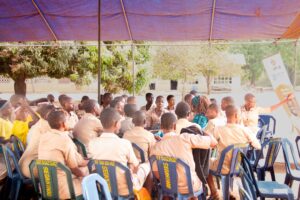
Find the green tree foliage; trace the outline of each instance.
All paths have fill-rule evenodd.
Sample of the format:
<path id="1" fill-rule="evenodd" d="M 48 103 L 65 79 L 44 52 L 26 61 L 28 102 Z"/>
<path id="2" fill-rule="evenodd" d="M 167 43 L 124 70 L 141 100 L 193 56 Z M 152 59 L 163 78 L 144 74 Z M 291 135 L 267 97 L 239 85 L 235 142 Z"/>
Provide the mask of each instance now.
<path id="1" fill-rule="evenodd" d="M 153 73 L 154 75 L 166 80 L 183 80 L 183 94 L 185 91 L 185 85 L 188 80 L 192 80 L 201 75 L 206 79 L 207 93 L 210 94 L 211 90 L 211 84 L 213 77 L 221 75 L 233 75 L 239 72 L 238 67 L 230 58 L 226 46 L 217 45 L 199 44 L 199 46 L 180 46 L 176 47 L 172 46 L 166 47 L 156 47 L 154 51 L 157 53 L 153 57 Z M 233 70 L 228 70 L 230 68 Z"/>
<path id="2" fill-rule="evenodd" d="M 284 63 L 287 69 L 291 82 L 294 82 L 295 69 L 295 49 L 296 47 L 294 42 L 284 42 L 282 43 L 255 43 L 251 44 L 251 43 L 236 45 L 232 45 L 230 51 L 234 53 L 240 53 L 244 54 L 246 61 L 246 65 L 242 66 L 244 80 L 249 81 L 251 86 L 256 86 L 256 81 L 260 78 L 264 71 L 262 60 L 267 57 L 275 54 L 280 53 L 282 57 Z M 298 61 L 300 61 L 300 55 L 298 52 Z M 299 71 L 299 62 L 296 67 Z"/>
<path id="3" fill-rule="evenodd" d="M 81 85 L 89 85 L 94 78 L 98 71 L 97 65 L 98 61 L 98 53 L 97 47 L 80 45 L 75 45 L 71 42 L 69 46 L 61 46 L 57 45 L 49 46 L 30 46 L 4 47 L 0 47 L 0 74 L 12 78 L 15 82 L 15 93 L 26 95 L 26 87 L 25 80 L 42 76 L 48 76 L 52 78 L 68 78 L 76 84 Z M 104 90 L 114 93 L 123 90 L 133 93 L 132 60 L 131 56 L 132 54 L 130 46 L 102 46 L 101 52 L 102 54 L 102 78 L 101 78 Z M 144 66 L 149 59 L 148 46 L 141 46 L 136 48 L 135 55 L 136 68 L 137 68 L 135 76 L 135 91 L 138 92 L 147 84 L 146 76 L 147 72 Z M 40 43 L 44 45 L 49 43 Z M 106 44 L 110 44 L 108 41 Z"/>

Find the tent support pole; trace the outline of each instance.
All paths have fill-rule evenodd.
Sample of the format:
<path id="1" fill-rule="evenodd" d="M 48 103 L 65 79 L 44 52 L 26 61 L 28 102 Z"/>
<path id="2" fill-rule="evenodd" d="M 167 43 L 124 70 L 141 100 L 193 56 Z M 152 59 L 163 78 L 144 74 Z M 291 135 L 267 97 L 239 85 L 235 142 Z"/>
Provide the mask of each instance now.
<path id="1" fill-rule="evenodd" d="M 298 58 L 298 38 L 295 43 L 295 50 L 294 65 L 294 78 L 293 83 L 294 87 L 298 86 L 296 85 L 297 83 L 297 72 Z"/>
<path id="2" fill-rule="evenodd" d="M 36 0 L 32 0 L 32 3 L 38 12 L 40 16 L 49 30 L 51 34 L 54 38 L 55 41 L 58 41 L 58 39 L 55 33 L 51 27 L 49 23 L 45 17 L 43 13 L 35 1 Z"/>
<path id="3" fill-rule="evenodd" d="M 101 0 L 98 0 L 98 67 L 97 65 L 98 69 L 98 80 L 97 89 L 98 101 L 100 105 L 101 103 L 101 29 L 100 31 L 101 27 L 101 12 L 100 14 L 101 8 Z"/>
<path id="4" fill-rule="evenodd" d="M 216 0 L 213 0 L 213 5 L 211 19 L 210 27 L 209 40 L 209 44 L 211 44 L 212 37 L 213 31 L 214 22 L 215 16 L 216 2 Z"/>
<path id="5" fill-rule="evenodd" d="M 129 37 L 132 43 L 131 45 L 132 57 L 132 70 L 133 86 L 132 84 L 133 90 L 132 90 L 133 92 L 133 96 L 135 96 L 135 70 L 134 53 L 134 42 L 132 34 L 129 23 L 127 15 L 124 4 L 123 0 L 120 0 L 120 3 L 122 8 L 123 14 L 127 29 Z"/>

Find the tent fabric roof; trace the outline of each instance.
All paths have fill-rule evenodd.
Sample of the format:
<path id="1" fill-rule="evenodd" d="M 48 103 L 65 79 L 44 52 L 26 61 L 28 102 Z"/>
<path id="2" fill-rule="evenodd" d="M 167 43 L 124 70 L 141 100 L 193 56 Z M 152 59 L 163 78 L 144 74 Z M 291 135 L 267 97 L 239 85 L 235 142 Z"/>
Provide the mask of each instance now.
<path id="1" fill-rule="evenodd" d="M 195 40 L 207 40 L 211 39 L 216 40 L 270 39 L 279 38 L 299 38 L 300 34 L 300 1 L 298 0 L 220 0 L 188 0 L 184 1 L 164 0 L 102 0 L 101 15 L 101 40 L 123 40 L 166 41 Z M 0 0 L 0 42 L 25 41 L 73 40 L 97 40 L 98 16 L 98 0 Z"/>

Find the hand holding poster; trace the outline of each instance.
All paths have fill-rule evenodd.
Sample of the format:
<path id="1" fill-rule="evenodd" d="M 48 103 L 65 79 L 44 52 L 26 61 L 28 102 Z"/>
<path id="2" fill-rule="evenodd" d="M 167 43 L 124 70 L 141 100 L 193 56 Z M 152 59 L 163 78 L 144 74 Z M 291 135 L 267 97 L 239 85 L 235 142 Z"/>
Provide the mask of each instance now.
<path id="1" fill-rule="evenodd" d="M 284 108 L 288 115 L 291 120 L 293 126 L 297 131 L 298 134 L 300 134 L 300 107 L 298 102 L 294 94 L 293 86 L 292 85 L 288 76 L 285 66 L 283 62 L 280 54 L 279 53 L 275 55 L 274 55 L 263 60 L 263 63 L 266 71 L 277 96 L 280 100 L 284 100 L 289 94 L 293 94 L 293 98 L 284 105 Z"/>

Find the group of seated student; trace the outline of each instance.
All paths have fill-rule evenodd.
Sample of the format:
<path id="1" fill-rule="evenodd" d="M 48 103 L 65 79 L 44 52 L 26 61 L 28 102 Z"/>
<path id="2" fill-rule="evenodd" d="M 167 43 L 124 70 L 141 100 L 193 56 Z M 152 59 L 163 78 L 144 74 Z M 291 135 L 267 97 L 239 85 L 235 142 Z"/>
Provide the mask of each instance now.
<path id="1" fill-rule="evenodd" d="M 85 145 L 89 159 L 117 161 L 131 169 L 134 190 L 139 190 L 143 187 L 148 188 L 150 195 L 153 184 L 150 164 L 148 160 L 151 155 L 169 156 L 179 158 L 190 166 L 191 176 L 194 191 L 198 191 L 203 184 L 197 174 L 192 149 L 205 149 L 216 148 L 218 156 L 226 146 L 238 143 L 248 143 L 256 149 L 260 149 L 260 143 L 256 138 L 258 115 L 262 113 L 268 113 L 292 99 L 293 95 L 288 95 L 286 99 L 268 108 L 257 107 L 255 96 L 249 93 L 245 95 L 245 104 L 239 109 L 231 96 L 222 98 L 220 108 L 215 99 L 210 99 L 204 95 L 198 95 L 192 92 L 184 96 L 183 100 L 176 105 L 174 95 L 169 95 L 166 99 L 168 104 L 165 108 L 164 96 L 157 96 L 154 103 L 154 97 L 152 93 L 146 93 L 146 104 L 138 110 L 136 98 L 132 96 L 128 97 L 124 95 L 113 98 L 112 94 L 106 92 L 102 97 L 100 106 L 97 101 L 85 96 L 76 109 L 72 98 L 64 94 L 58 97 L 59 105 L 55 100 L 53 95 L 48 95 L 44 102 L 35 103 L 33 107 L 29 106 L 28 100 L 24 97 L 19 95 L 13 95 L 8 101 L 0 99 L 0 131 L 1 143 L 9 143 L 10 136 L 14 135 L 22 141 L 25 147 L 25 151 L 19 161 L 20 169 L 24 176 L 30 178 L 29 165 L 32 160 L 38 159 L 55 161 L 60 162 L 71 169 L 76 194 L 81 194 L 81 179 L 88 174 L 87 164 L 88 160 L 78 153 L 77 147 L 71 138 L 77 138 Z M 59 192 L 60 198 L 70 198 L 64 172 L 58 171 Z M 211 199 L 221 199 L 214 184 L 213 177 L 209 174 L 206 178 L 209 186 Z M 183 193 L 187 192 L 187 185 L 183 170 L 179 169 L 178 184 L 179 192 Z M 125 175 L 119 172 L 118 188 L 120 195 L 127 195 Z M 146 162 L 141 164 L 140 155 L 134 151 L 131 143 L 136 143 L 144 152 Z M 222 172 L 228 173 L 231 158 L 229 154 L 225 159 Z M 185 133 L 182 129 L 191 127 L 202 132 L 202 135 Z M 215 171 L 218 164 L 218 158 L 209 160 L 209 168 Z M 4 160 L 0 156 L 0 180 L 5 174 Z M 83 114 L 78 117 L 75 110 L 83 110 Z M 157 167 L 153 166 L 154 175 L 157 175 Z M 157 135 L 153 134 L 159 130 L 163 134 Z"/>

